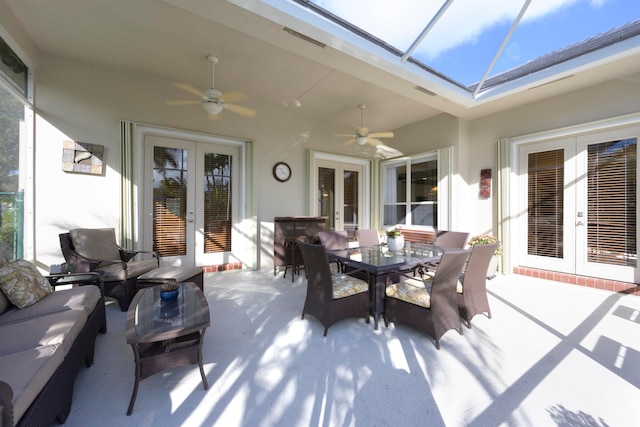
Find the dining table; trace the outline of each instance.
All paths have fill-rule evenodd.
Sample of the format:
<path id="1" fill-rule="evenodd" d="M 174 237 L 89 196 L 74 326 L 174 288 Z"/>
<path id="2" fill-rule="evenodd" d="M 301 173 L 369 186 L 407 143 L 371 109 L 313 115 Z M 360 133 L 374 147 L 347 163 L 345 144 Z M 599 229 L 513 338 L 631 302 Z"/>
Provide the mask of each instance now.
<path id="1" fill-rule="evenodd" d="M 420 265 L 427 264 L 437 264 L 445 250 L 441 247 L 430 244 L 406 242 L 402 250 L 392 251 L 384 244 L 374 246 L 356 247 L 326 251 L 330 261 L 336 260 L 348 269 L 364 269 L 369 272 L 370 312 L 374 319 L 374 326 L 377 331 L 379 316 L 384 314 L 385 302 L 385 292 L 387 279 L 390 275 L 399 274 L 403 272 L 410 272 Z"/>

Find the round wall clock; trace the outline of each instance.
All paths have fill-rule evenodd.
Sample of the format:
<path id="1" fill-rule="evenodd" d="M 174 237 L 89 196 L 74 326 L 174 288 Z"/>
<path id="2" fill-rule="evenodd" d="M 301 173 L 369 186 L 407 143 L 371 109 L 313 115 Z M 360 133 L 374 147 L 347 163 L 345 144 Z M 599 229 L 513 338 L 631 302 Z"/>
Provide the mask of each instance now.
<path id="1" fill-rule="evenodd" d="M 291 175 L 291 168 L 287 163 L 283 162 L 277 162 L 273 168 L 273 175 L 275 179 L 281 182 L 285 182 L 290 179 Z"/>

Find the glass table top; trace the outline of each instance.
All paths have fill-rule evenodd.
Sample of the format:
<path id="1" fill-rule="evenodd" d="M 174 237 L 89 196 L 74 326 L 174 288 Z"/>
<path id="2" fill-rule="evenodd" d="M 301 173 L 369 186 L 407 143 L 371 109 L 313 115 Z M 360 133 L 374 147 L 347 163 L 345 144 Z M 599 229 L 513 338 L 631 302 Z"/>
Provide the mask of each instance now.
<path id="1" fill-rule="evenodd" d="M 406 264 L 417 264 L 437 259 L 442 255 L 443 249 L 437 246 L 419 243 L 406 242 L 403 251 L 390 251 L 386 245 L 352 248 L 341 250 L 333 250 L 327 251 L 328 255 L 344 262 L 353 262 L 379 268 L 390 267 Z"/>
<path id="2" fill-rule="evenodd" d="M 134 298 L 127 313 L 127 340 L 128 344 L 159 341 L 183 336 L 202 329 L 208 326 L 210 322 L 209 308 L 205 296 L 195 284 L 182 282 L 179 286 L 179 295 L 172 301 L 163 301 L 160 297 L 160 286 L 145 288 L 139 291 Z"/>

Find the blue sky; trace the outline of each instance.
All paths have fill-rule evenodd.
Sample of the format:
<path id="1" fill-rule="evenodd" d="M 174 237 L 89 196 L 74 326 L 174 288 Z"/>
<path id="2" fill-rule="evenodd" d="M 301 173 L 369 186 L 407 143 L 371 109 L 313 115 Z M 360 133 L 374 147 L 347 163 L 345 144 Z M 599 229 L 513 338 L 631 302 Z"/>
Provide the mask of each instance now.
<path id="1" fill-rule="evenodd" d="M 480 81 L 526 0 L 455 0 L 446 11 L 441 19 L 412 55 L 427 65 L 465 85 L 469 85 Z M 493 69 L 491 75 L 508 70 L 546 53 L 559 49 L 640 18 L 640 0 L 532 0 L 520 23 Z M 403 51 L 407 49 L 443 4 L 444 0 L 314 0 L 315 3 Z"/>

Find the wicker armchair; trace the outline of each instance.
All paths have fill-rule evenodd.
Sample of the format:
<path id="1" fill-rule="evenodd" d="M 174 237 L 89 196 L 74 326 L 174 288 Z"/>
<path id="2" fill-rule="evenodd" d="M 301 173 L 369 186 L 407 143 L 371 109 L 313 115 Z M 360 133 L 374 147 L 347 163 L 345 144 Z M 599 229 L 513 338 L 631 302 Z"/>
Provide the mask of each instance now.
<path id="1" fill-rule="evenodd" d="M 104 295 L 117 300 L 121 311 L 126 311 L 137 290 L 136 285 L 137 277 L 147 272 L 159 267 L 159 258 L 156 252 L 126 250 L 117 245 L 114 228 L 105 228 L 101 229 L 75 229 L 59 235 L 62 253 L 68 266 L 70 266 L 74 273 L 87 272 L 101 272 L 103 276 Z M 145 256 L 150 259 L 133 260 L 136 255 Z"/>
<path id="2" fill-rule="evenodd" d="M 363 316 L 369 324 L 369 304 L 370 300 L 369 285 L 369 274 L 366 270 L 354 269 L 348 273 L 333 274 L 330 269 L 325 246 L 305 243 L 299 243 L 306 269 L 308 285 L 306 297 L 302 313 L 302 320 L 306 314 L 310 314 L 317 318 L 324 326 L 323 336 L 327 335 L 328 328 L 335 323 L 345 318 Z M 359 279 L 350 275 L 364 272 L 366 280 Z"/>
<path id="3" fill-rule="evenodd" d="M 491 319 L 491 313 L 488 300 L 486 288 L 487 270 L 494 253 L 499 244 L 498 242 L 490 244 L 482 245 L 474 245 L 464 273 L 461 278 L 461 286 L 457 295 L 459 315 L 466 322 L 466 326 L 471 330 L 471 319 L 477 314 L 486 313 L 487 317 Z"/>
<path id="4" fill-rule="evenodd" d="M 456 290 L 458 279 L 469 256 L 470 250 L 449 250 L 444 253 L 432 280 L 425 280 L 411 277 L 390 285 L 386 289 L 385 326 L 392 322 L 399 322 L 408 324 L 425 332 L 435 340 L 436 348 L 440 349 L 439 341 L 443 334 L 452 329 L 456 329 L 462 336 L 463 332 L 457 305 Z"/>

